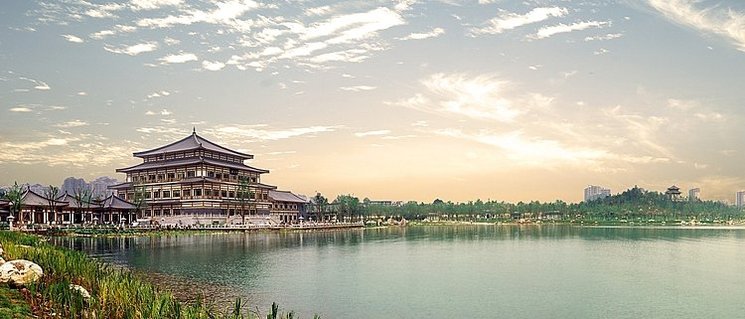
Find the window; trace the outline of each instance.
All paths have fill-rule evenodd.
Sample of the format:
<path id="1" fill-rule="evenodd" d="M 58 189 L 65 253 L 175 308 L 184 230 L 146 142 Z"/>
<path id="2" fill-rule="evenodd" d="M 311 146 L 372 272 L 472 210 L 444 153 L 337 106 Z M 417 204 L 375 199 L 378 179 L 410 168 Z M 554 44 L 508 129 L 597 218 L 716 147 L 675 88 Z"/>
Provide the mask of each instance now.
<path id="1" fill-rule="evenodd" d="M 187 177 L 192 178 L 190 177 L 195 177 L 195 171 L 187 171 Z"/>
<path id="2" fill-rule="evenodd" d="M 164 198 L 168 198 L 172 197 L 170 195 L 170 191 L 163 191 L 162 193 L 162 197 Z"/>
<path id="3" fill-rule="evenodd" d="M 150 181 L 155 180 L 155 175 L 148 175 L 148 180 Z"/>
<path id="4" fill-rule="evenodd" d="M 226 190 L 222 190 L 221 195 L 223 197 L 228 197 L 227 191 Z"/>
<path id="5" fill-rule="evenodd" d="M 180 191 L 178 190 L 174 190 L 173 193 L 173 197 L 176 198 L 180 198 Z"/>
<path id="6" fill-rule="evenodd" d="M 215 176 L 215 178 L 221 179 L 222 178 L 222 174 L 220 173 L 216 173 Z"/>
<path id="7" fill-rule="evenodd" d="M 154 191 L 153 194 L 153 198 L 160 198 L 160 191 Z"/>
<path id="8" fill-rule="evenodd" d="M 158 174 L 157 176 L 157 180 L 160 181 L 162 181 L 164 179 L 164 175 L 162 174 Z"/>
<path id="9" fill-rule="evenodd" d="M 177 176 L 178 179 L 182 179 L 184 178 L 184 174 L 182 173 L 178 173 Z"/>
<path id="10" fill-rule="evenodd" d="M 255 195 L 255 193 L 253 192 L 249 192 L 249 199 L 254 199 Z"/>
<path id="11" fill-rule="evenodd" d="M 227 197 L 231 198 L 235 198 L 235 193 L 234 191 L 230 191 L 229 194 L 229 196 Z"/>
<path id="12" fill-rule="evenodd" d="M 190 197 L 191 195 L 191 190 L 187 189 L 185 190 L 183 190 L 184 196 L 186 197 Z"/>
<path id="13" fill-rule="evenodd" d="M 151 193 L 149 192 L 145 192 L 145 198 L 147 199 L 151 198 Z"/>
<path id="14" fill-rule="evenodd" d="M 209 171 L 207 174 L 208 177 L 215 177 L 215 173 L 213 171 Z"/>
<path id="15" fill-rule="evenodd" d="M 194 189 L 194 196 L 202 196 L 202 190 L 200 189 Z"/>
<path id="16" fill-rule="evenodd" d="M 169 173 L 167 174 L 168 178 L 169 179 L 174 179 L 175 177 L 175 173 Z"/>

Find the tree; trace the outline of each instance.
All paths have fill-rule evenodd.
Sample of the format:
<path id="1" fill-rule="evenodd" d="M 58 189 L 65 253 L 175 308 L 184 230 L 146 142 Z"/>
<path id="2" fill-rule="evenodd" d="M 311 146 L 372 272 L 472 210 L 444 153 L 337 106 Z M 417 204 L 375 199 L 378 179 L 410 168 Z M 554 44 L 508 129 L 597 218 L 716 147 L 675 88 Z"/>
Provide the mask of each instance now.
<path id="1" fill-rule="evenodd" d="M 56 200 L 59 195 L 60 191 L 58 187 L 50 185 L 49 185 L 47 189 L 44 190 L 44 196 L 48 201 L 48 207 L 50 212 L 54 214 L 54 219 L 55 223 L 59 221 L 58 214 L 56 208 L 57 204 L 57 200 Z"/>
<path id="2" fill-rule="evenodd" d="M 323 221 L 324 219 L 324 212 L 325 208 L 328 204 L 328 201 L 324 196 L 323 197 L 319 191 L 313 198 L 316 209 L 318 216 L 319 221 Z"/>
<path id="3" fill-rule="evenodd" d="M 250 189 L 249 188 L 249 181 L 247 177 L 243 176 L 239 178 L 239 182 L 237 195 L 241 209 L 242 224 L 245 225 L 246 207 L 250 199 L 249 196 Z"/>
<path id="4" fill-rule="evenodd" d="M 24 221 L 24 217 L 21 212 L 22 208 L 22 200 L 24 192 L 23 187 L 19 185 L 15 181 L 14 185 L 9 188 L 5 194 L 5 199 L 11 202 L 10 211 L 12 217 L 14 213 L 18 215 L 18 224 L 22 224 Z"/>
<path id="5" fill-rule="evenodd" d="M 85 185 L 76 187 L 73 191 L 73 197 L 77 203 L 78 207 L 78 213 L 82 214 L 82 208 L 90 209 L 90 202 L 92 199 L 92 192 L 89 186 Z"/>
<path id="6" fill-rule="evenodd" d="M 351 221 L 355 217 L 353 216 L 359 215 L 361 209 L 360 202 L 358 198 L 351 195 L 339 195 L 334 202 L 339 205 L 339 211 L 342 216 L 349 216 Z"/>
<path id="7" fill-rule="evenodd" d="M 147 197 L 146 193 L 146 189 L 144 185 L 133 181 L 132 188 L 133 186 L 133 199 L 132 203 L 135 205 L 135 209 L 136 215 L 143 216 L 142 212 L 144 211 L 147 206 L 147 202 L 146 201 Z"/>

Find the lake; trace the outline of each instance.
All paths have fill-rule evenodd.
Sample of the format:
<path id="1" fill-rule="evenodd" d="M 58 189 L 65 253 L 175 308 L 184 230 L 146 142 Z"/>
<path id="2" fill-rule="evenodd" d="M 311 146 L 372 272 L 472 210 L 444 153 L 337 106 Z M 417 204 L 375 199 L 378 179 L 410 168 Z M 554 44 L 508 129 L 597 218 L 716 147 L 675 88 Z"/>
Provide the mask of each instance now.
<path id="1" fill-rule="evenodd" d="M 702 318 L 733 318 L 745 316 L 745 228 L 583 227 L 545 225 L 541 226 L 444 226 L 302 232 L 280 232 L 182 235 L 165 237 L 117 238 L 52 238 L 54 243 L 86 252 L 107 262 L 146 272 L 151 279 L 188 299 L 199 293 L 224 300 L 240 297 L 265 313 L 274 300 L 286 311 L 293 310 L 302 318 L 311 318 L 316 313 L 325 318 Z"/>

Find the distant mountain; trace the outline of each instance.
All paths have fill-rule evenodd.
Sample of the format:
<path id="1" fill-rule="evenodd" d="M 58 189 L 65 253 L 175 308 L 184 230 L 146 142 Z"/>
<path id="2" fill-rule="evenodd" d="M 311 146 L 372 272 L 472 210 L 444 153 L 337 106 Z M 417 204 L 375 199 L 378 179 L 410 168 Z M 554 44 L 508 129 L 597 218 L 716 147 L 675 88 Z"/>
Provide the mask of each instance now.
<path id="1" fill-rule="evenodd" d="M 70 194 L 75 194 L 76 190 L 84 188 L 90 188 L 94 198 L 105 198 L 114 192 L 107 187 L 120 183 L 115 179 L 107 176 L 103 176 L 95 179 L 89 183 L 84 180 L 83 178 L 69 177 L 65 179 L 60 187 L 59 195 L 66 193 Z M 23 186 L 24 190 L 27 186 L 30 190 L 40 195 L 44 195 L 46 190 L 48 189 L 48 185 L 37 184 L 24 184 Z M 6 186 L 4 187 L 0 187 L 0 194 L 7 190 L 11 186 Z"/>

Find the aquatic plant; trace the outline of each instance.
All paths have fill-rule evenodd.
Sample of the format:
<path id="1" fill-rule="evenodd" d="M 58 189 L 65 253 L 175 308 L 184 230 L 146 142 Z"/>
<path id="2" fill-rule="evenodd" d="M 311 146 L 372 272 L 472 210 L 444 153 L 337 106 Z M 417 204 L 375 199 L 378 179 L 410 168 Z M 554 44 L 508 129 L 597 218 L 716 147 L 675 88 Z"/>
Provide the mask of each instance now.
<path id="1" fill-rule="evenodd" d="M 244 311 L 242 299 L 236 299 L 231 311 L 223 313 L 215 309 L 214 303 L 198 298 L 195 303 L 185 304 L 178 300 L 169 292 L 160 290 L 127 270 L 117 269 L 89 257 L 82 252 L 70 250 L 49 244 L 40 237 L 16 232 L 0 231 L 0 242 L 5 250 L 6 257 L 13 259 L 28 259 L 41 266 L 45 273 L 41 281 L 29 286 L 27 302 L 40 317 L 128 319 L 160 318 L 177 319 L 257 319 L 262 316 Z M 279 312 L 279 307 L 275 302 L 266 318 L 295 318 L 294 312 L 283 314 Z M 71 284 L 80 285 L 89 291 L 91 296 L 88 300 L 77 291 L 70 288 Z"/>

